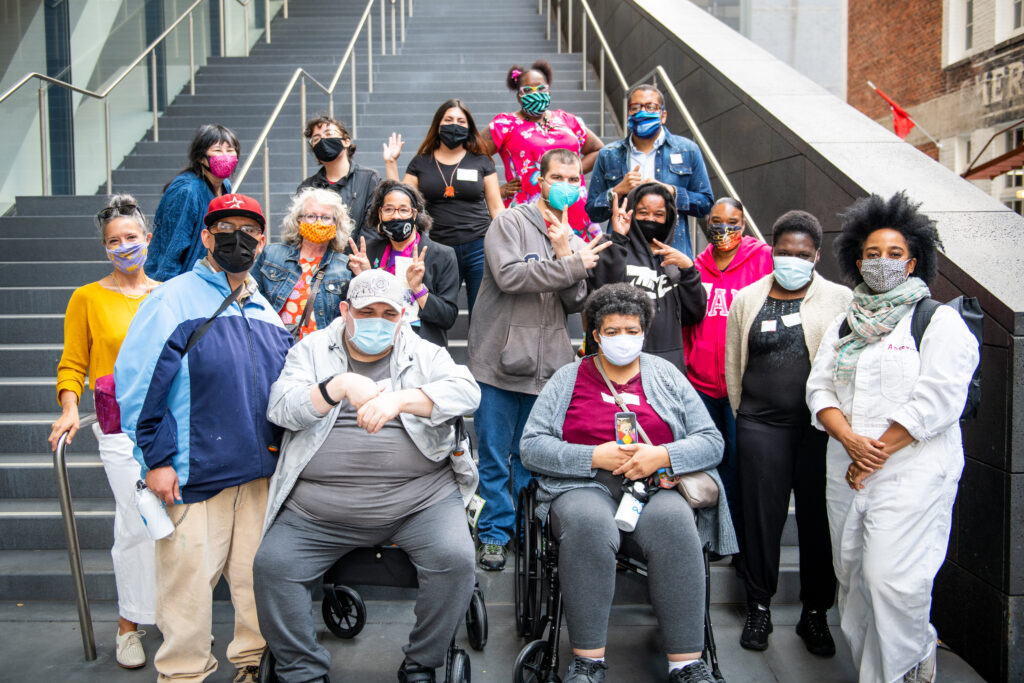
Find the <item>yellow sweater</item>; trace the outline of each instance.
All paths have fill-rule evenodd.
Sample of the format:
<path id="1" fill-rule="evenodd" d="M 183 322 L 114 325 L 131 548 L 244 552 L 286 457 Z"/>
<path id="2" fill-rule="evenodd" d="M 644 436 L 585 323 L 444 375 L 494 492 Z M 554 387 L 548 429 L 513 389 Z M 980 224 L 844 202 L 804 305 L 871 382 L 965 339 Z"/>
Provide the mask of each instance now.
<path id="1" fill-rule="evenodd" d="M 80 399 L 87 373 L 93 385 L 96 378 L 112 373 L 116 358 L 129 326 L 144 297 L 133 299 L 101 286 L 97 281 L 76 289 L 70 299 L 64 319 L 64 347 L 57 374 L 57 397 L 64 390 L 73 391 Z"/>

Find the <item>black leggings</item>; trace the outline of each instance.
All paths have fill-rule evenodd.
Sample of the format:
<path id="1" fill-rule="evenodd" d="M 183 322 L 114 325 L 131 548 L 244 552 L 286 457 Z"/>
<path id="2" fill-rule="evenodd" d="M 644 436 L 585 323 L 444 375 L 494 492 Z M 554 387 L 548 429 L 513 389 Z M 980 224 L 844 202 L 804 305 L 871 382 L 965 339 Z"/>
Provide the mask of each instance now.
<path id="1" fill-rule="evenodd" d="M 737 419 L 737 444 L 739 484 L 743 514 L 741 546 L 745 560 L 745 581 L 748 600 L 768 606 L 777 590 L 782 532 L 788 515 L 790 492 L 795 494 L 799 546 L 800 600 L 806 609 L 826 609 L 833 604 L 836 590 L 836 579 L 832 563 L 831 543 L 825 501 L 825 454 L 828 436 L 810 425 L 791 427 L 773 426 L 751 420 L 739 415 Z"/>

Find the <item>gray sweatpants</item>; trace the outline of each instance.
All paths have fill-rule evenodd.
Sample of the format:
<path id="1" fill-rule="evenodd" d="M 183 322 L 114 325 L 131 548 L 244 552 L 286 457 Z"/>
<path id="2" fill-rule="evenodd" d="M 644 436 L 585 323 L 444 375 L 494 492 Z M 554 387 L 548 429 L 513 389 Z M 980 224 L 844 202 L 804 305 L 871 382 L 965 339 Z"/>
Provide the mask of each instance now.
<path id="1" fill-rule="evenodd" d="M 559 543 L 559 578 L 570 641 L 573 649 L 596 649 L 605 647 L 616 574 L 615 554 L 620 545 L 620 532 L 613 521 L 618 503 L 604 491 L 596 488 L 578 488 L 559 495 L 551 504 L 550 517 L 553 532 Z M 672 489 L 655 493 L 644 508 L 632 536 L 643 551 L 647 564 L 650 599 L 662 633 L 664 650 L 668 654 L 698 652 L 703 649 L 705 590 L 702 548 L 692 510 L 681 495 Z"/>
<path id="2" fill-rule="evenodd" d="M 461 497 L 456 491 L 452 496 L 386 527 L 367 529 L 314 522 L 286 508 L 281 512 L 263 539 L 255 558 L 253 570 L 257 612 L 261 631 L 277 661 L 276 672 L 281 683 L 297 683 L 320 679 L 330 671 L 330 654 L 317 640 L 311 605 L 311 590 L 334 563 L 352 549 L 394 542 L 407 553 L 417 570 L 419 590 L 415 607 L 416 623 L 402 652 L 419 665 L 436 668 L 442 666 L 451 640 L 468 607 L 474 587 L 474 550 Z"/>

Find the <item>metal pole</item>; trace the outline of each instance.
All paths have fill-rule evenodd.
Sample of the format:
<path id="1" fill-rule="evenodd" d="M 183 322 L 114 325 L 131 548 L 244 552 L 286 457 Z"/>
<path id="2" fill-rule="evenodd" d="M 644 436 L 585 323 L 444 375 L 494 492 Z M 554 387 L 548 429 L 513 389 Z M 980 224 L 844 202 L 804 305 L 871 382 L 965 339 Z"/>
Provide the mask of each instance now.
<path id="1" fill-rule="evenodd" d="M 249 17 L 248 6 L 242 6 L 243 18 L 243 23 L 244 31 L 243 36 L 245 47 L 246 56 L 249 56 L 250 45 L 249 38 Z"/>
<path id="2" fill-rule="evenodd" d="M 334 106 L 333 91 L 329 96 L 329 105 L 328 109 L 330 117 L 334 118 Z"/>
<path id="3" fill-rule="evenodd" d="M 46 111 L 46 87 L 41 80 L 38 93 L 40 145 L 41 179 L 42 196 L 50 196 L 49 164 L 49 156 L 47 123 L 45 115 Z"/>
<path id="4" fill-rule="evenodd" d="M 284 0 L 283 11 L 283 18 L 288 20 L 289 16 L 289 0 Z"/>
<path id="5" fill-rule="evenodd" d="M 599 134 L 601 138 L 605 138 L 605 51 L 603 46 L 600 51 L 599 64 L 599 88 L 600 110 L 600 117 Z"/>
<path id="6" fill-rule="evenodd" d="M 406 0 L 401 0 L 400 15 L 400 29 L 401 41 L 404 45 L 406 39 L 405 24 L 405 6 Z"/>
<path id="7" fill-rule="evenodd" d="M 582 64 L 582 90 L 587 92 L 588 80 L 587 49 L 586 31 L 588 20 L 586 13 L 581 13 L 581 42 Z"/>
<path id="8" fill-rule="evenodd" d="M 408 15 L 411 19 L 412 18 L 414 14 L 413 5 L 414 0 L 408 0 Z"/>
<path id="9" fill-rule="evenodd" d="M 380 0 L 380 25 L 381 47 L 381 56 L 386 55 L 386 28 L 385 5 L 385 0 Z"/>
<path id="10" fill-rule="evenodd" d="M 269 140 L 264 141 L 263 166 L 263 208 L 265 216 L 271 216 L 270 205 L 270 177 L 269 154 Z M 271 222 L 267 221 L 265 231 L 266 242 L 269 243 L 271 239 Z"/>
<path id="11" fill-rule="evenodd" d="M 265 39 L 267 44 L 271 44 L 271 23 L 270 4 L 269 0 L 264 0 L 264 5 L 265 13 L 264 11 L 265 27 Z"/>
<path id="12" fill-rule="evenodd" d="M 566 39 L 567 45 L 566 52 L 572 54 L 572 36 L 573 32 L 572 30 L 573 26 L 572 15 L 572 0 L 569 0 L 567 4 L 567 35 Z"/>
<path id="13" fill-rule="evenodd" d="M 391 53 L 394 57 L 396 53 L 396 28 L 395 5 L 395 0 L 390 0 L 391 14 L 390 12 L 391 26 Z"/>
<path id="14" fill-rule="evenodd" d="M 352 138 L 357 139 L 357 124 L 356 120 L 357 116 L 356 97 L 356 76 L 357 72 L 356 67 L 356 55 L 354 49 L 351 55 L 351 112 Z"/>
<path id="15" fill-rule="evenodd" d="M 551 0 L 547 0 L 546 27 L 545 39 L 550 41 L 551 35 Z"/>
<path id="16" fill-rule="evenodd" d="M 559 54 L 562 52 L 562 46 L 561 41 L 562 35 L 560 19 L 561 19 L 561 0 L 556 0 L 555 14 L 556 34 L 556 47 Z"/>
<path id="17" fill-rule="evenodd" d="M 105 146 L 106 174 L 106 186 L 108 194 L 112 194 L 112 151 L 111 132 L 110 109 L 110 100 L 108 96 L 104 101 Z"/>
<path id="18" fill-rule="evenodd" d="M 87 661 L 94 661 L 96 657 L 95 639 L 92 624 L 76 522 L 72 505 L 65 458 L 67 432 L 59 438 L 57 449 L 54 453 L 54 469 L 57 481 L 57 488 L 68 552 L 69 562 L 76 595 L 76 605 L 79 619 L 85 657 Z"/>
<path id="19" fill-rule="evenodd" d="M 190 95 L 195 95 L 195 63 L 194 40 L 194 23 L 193 16 L 190 12 L 188 19 L 189 35 L 189 67 L 190 89 Z"/>
<path id="20" fill-rule="evenodd" d="M 538 0 L 538 15 L 544 14 L 543 13 L 543 0 Z"/>
<path id="21" fill-rule="evenodd" d="M 152 85 L 152 95 L 153 121 L 153 142 L 159 142 L 158 101 L 157 68 L 156 54 L 155 49 L 150 54 Z"/>
<path id="22" fill-rule="evenodd" d="M 220 47 L 220 57 L 226 57 L 226 37 L 224 16 L 225 10 L 225 0 L 219 0 L 219 25 Z"/>
<path id="23" fill-rule="evenodd" d="M 368 63 L 367 70 L 368 76 L 368 92 L 373 94 L 373 57 L 372 12 L 367 13 L 367 33 Z"/>
<path id="24" fill-rule="evenodd" d="M 307 103 L 306 80 L 304 75 L 300 80 L 300 126 L 304 126 L 307 119 Z M 300 131 L 300 147 L 302 178 L 307 177 L 307 165 L 306 142 Z"/>

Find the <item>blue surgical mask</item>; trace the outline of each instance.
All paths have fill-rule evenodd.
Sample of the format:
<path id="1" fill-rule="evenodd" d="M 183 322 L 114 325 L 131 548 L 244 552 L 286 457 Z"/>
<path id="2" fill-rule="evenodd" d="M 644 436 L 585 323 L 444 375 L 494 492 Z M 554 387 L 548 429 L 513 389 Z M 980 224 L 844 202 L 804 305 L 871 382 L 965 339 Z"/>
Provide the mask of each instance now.
<path id="1" fill-rule="evenodd" d="M 645 335 L 618 334 L 614 336 L 599 335 L 600 341 L 600 348 L 604 356 L 608 361 L 617 366 L 626 366 L 633 362 L 641 353 L 645 339 Z"/>
<path id="2" fill-rule="evenodd" d="M 648 139 L 656 136 L 660 132 L 661 126 L 661 112 L 649 112 L 641 110 L 629 116 L 627 125 L 630 132 L 642 139 Z"/>
<path id="3" fill-rule="evenodd" d="M 787 256 L 774 256 L 774 277 L 779 286 L 789 291 L 796 291 L 807 285 L 811 278 L 815 264 L 802 258 Z"/>
<path id="4" fill-rule="evenodd" d="M 560 212 L 578 201 L 581 191 L 581 187 L 567 182 L 550 183 L 550 190 L 546 200 L 550 207 Z"/>
<path id="5" fill-rule="evenodd" d="M 355 318 L 350 316 L 352 326 L 350 340 L 359 350 L 368 355 L 376 355 L 383 352 L 394 344 L 395 333 L 398 323 L 381 318 Z"/>

